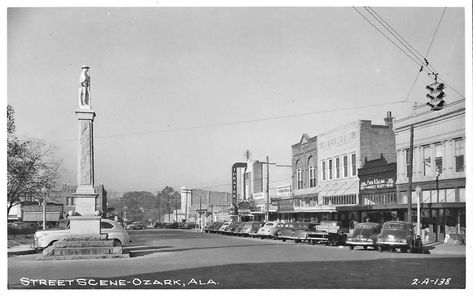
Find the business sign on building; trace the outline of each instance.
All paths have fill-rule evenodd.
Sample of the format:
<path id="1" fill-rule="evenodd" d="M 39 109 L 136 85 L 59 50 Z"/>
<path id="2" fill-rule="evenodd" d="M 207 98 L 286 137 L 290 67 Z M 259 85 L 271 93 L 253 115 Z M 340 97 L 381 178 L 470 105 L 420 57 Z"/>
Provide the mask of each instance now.
<path id="1" fill-rule="evenodd" d="M 237 170 L 239 168 L 246 168 L 248 164 L 244 163 L 235 163 L 232 167 L 232 204 L 233 208 L 236 208 L 237 206 L 237 175 L 238 177 Z"/>
<path id="2" fill-rule="evenodd" d="M 281 213 L 290 212 L 294 212 L 294 200 L 292 199 L 280 199 L 282 200 L 278 200 L 278 212 Z"/>
<path id="3" fill-rule="evenodd" d="M 388 189 L 395 188 L 395 182 L 394 178 L 374 178 L 372 179 L 368 179 L 365 181 L 360 182 L 360 190 L 365 190 L 384 189 Z"/>

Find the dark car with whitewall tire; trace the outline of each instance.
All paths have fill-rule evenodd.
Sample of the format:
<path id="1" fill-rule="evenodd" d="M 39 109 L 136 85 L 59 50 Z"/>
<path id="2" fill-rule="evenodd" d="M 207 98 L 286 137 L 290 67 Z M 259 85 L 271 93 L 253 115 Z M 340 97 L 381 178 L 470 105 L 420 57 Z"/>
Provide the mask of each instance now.
<path id="1" fill-rule="evenodd" d="M 415 234 L 414 226 L 411 223 L 403 221 L 390 221 L 384 223 L 381 232 L 377 237 L 377 247 L 380 252 L 390 250 L 394 252 L 398 249 L 404 253 L 408 252 L 411 253 L 415 252 L 419 253 L 423 253 L 423 248 L 422 241 L 419 236 Z"/>
<path id="2" fill-rule="evenodd" d="M 302 223 L 298 223 L 297 227 L 295 228 L 294 235 L 294 239 L 296 243 L 301 242 L 309 242 L 308 239 L 310 236 L 310 234 L 316 232 L 317 230 L 316 228 L 318 224 L 314 222 L 300 222 Z"/>
<path id="3" fill-rule="evenodd" d="M 363 247 L 365 250 L 369 247 L 376 249 L 377 247 L 377 237 L 381 230 L 381 225 L 378 223 L 367 222 L 365 223 L 358 223 L 355 227 L 353 231 L 348 237 L 346 243 L 352 251 L 357 246 Z"/>

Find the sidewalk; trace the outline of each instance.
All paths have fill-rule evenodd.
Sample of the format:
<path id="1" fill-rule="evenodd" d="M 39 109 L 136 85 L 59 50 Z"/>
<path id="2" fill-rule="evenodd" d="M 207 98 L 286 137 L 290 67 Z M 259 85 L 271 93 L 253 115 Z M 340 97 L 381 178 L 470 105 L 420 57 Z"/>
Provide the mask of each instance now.
<path id="1" fill-rule="evenodd" d="M 32 247 L 34 240 L 33 235 L 28 235 L 30 236 L 18 236 L 14 238 L 8 238 L 8 244 L 7 248 L 8 256 L 20 255 L 27 254 L 35 253 L 35 251 Z"/>
<path id="2" fill-rule="evenodd" d="M 433 242 L 431 243 L 425 243 L 424 246 L 424 251 L 428 251 L 430 254 L 437 255 L 457 255 L 466 256 L 466 245 L 437 242 Z"/>

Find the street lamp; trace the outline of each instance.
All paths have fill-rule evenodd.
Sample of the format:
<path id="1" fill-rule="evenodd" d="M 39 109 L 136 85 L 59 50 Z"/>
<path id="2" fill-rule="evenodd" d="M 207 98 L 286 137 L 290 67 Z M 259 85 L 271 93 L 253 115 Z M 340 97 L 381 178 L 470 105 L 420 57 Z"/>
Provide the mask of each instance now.
<path id="1" fill-rule="evenodd" d="M 41 190 L 41 191 L 43 195 L 43 230 L 47 229 L 46 228 L 46 197 L 48 190 L 44 185 Z"/>
<path id="2" fill-rule="evenodd" d="M 417 195 L 417 235 L 420 235 L 420 201 L 422 190 L 422 189 L 418 184 L 415 189 L 415 191 Z"/>

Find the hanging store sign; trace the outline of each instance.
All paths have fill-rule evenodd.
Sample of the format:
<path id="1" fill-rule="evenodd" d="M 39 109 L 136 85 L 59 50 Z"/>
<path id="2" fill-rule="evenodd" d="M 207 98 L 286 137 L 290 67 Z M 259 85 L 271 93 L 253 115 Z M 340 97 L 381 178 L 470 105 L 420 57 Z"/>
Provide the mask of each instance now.
<path id="1" fill-rule="evenodd" d="M 373 178 L 375 179 L 371 179 L 361 182 L 360 183 L 360 190 L 364 190 L 383 189 L 395 188 L 395 183 L 394 178 L 389 178 L 385 179 L 379 178 Z"/>

